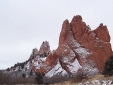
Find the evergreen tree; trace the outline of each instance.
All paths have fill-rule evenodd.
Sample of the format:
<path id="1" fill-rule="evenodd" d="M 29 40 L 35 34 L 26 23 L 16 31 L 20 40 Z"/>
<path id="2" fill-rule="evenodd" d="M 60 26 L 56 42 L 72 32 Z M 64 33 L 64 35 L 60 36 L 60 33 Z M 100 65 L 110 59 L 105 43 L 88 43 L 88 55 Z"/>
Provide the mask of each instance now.
<path id="1" fill-rule="evenodd" d="M 36 78 L 35 79 L 38 84 L 43 84 L 43 77 L 39 71 L 37 74 L 36 72 Z"/>
<path id="2" fill-rule="evenodd" d="M 7 67 L 6 71 L 10 71 L 9 67 L 8 69 Z"/>
<path id="3" fill-rule="evenodd" d="M 21 71 L 21 67 L 19 65 L 18 72 Z"/>
<path id="4" fill-rule="evenodd" d="M 47 57 L 47 53 L 45 51 L 44 53 L 44 57 Z"/>
<path id="5" fill-rule="evenodd" d="M 22 75 L 23 78 L 26 78 L 26 76 L 24 72 Z"/>
<path id="6" fill-rule="evenodd" d="M 109 56 L 111 57 L 106 61 L 103 72 L 102 73 L 103 75 L 108 76 L 112 76 L 113 74 L 113 56 Z"/>
<path id="7" fill-rule="evenodd" d="M 24 63 L 21 63 L 21 69 L 25 68 L 24 67 Z"/>
<path id="8" fill-rule="evenodd" d="M 33 73 L 31 69 L 29 76 L 30 74 L 30 76 L 33 75 Z"/>

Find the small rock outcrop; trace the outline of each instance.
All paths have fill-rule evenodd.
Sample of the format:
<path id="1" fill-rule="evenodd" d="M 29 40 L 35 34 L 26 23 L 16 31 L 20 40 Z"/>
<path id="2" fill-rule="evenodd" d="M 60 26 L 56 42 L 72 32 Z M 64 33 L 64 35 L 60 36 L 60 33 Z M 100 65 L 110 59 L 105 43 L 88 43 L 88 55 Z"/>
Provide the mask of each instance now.
<path id="1" fill-rule="evenodd" d="M 40 55 L 42 57 L 49 55 L 51 51 L 50 48 L 49 42 L 45 41 L 43 41 L 42 45 L 40 47 L 39 52 L 37 48 L 35 48 L 33 49 L 29 59 L 33 59 L 36 58 L 37 55 Z"/>
<path id="2" fill-rule="evenodd" d="M 41 55 L 42 54 L 46 53 L 48 55 L 51 51 L 50 52 L 50 47 L 49 42 L 45 41 L 44 43 L 44 40 L 40 48 L 38 53 Z"/>
<path id="3" fill-rule="evenodd" d="M 38 54 L 38 49 L 36 48 L 35 47 L 32 51 L 32 52 L 29 59 L 31 60 L 35 58 Z"/>
<path id="4" fill-rule="evenodd" d="M 45 74 L 49 72 L 50 70 L 56 66 L 59 61 L 60 64 L 62 69 L 66 71 L 69 74 L 75 74 L 79 68 L 83 68 L 86 72 L 87 70 L 88 75 L 91 75 L 102 71 L 105 63 L 112 54 L 112 51 L 110 41 L 110 37 L 109 32 L 107 28 L 107 27 L 102 24 L 99 25 L 95 30 L 91 30 L 91 28 L 84 22 L 83 21 L 81 16 L 80 15 L 75 15 L 70 23 L 69 22 L 68 20 L 63 21 L 62 27 L 59 38 L 59 44 L 57 49 L 49 54 L 46 59 L 45 61 L 41 62 L 42 63 L 40 67 L 41 68 L 37 68 L 37 66 L 33 64 L 33 69 L 37 72 L 44 72 Z M 44 52 L 40 50 L 39 51 L 40 54 Z M 39 63 L 38 61 L 34 62 L 35 63 Z M 44 43 L 43 45 L 45 46 Z M 43 49 L 43 46 L 42 47 Z"/>

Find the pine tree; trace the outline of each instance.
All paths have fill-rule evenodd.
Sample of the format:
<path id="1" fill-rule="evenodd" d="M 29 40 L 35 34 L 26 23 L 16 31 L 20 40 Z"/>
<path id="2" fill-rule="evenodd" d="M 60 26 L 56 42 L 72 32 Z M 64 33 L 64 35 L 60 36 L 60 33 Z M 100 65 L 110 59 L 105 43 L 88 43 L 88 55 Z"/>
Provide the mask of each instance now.
<path id="1" fill-rule="evenodd" d="M 33 73 L 31 69 L 29 76 L 30 74 L 30 76 L 33 75 Z"/>
<path id="2" fill-rule="evenodd" d="M 25 78 L 26 78 L 26 76 L 23 72 L 22 77 Z"/>
<path id="3" fill-rule="evenodd" d="M 39 71 L 37 74 L 36 72 L 36 78 L 35 79 L 38 84 L 43 84 L 43 77 Z"/>
<path id="4" fill-rule="evenodd" d="M 9 67 L 8 69 L 7 67 L 6 71 L 10 71 Z"/>
<path id="5" fill-rule="evenodd" d="M 109 56 L 111 57 L 106 61 L 103 72 L 102 73 L 103 75 L 108 76 L 112 76 L 113 74 L 113 56 Z"/>

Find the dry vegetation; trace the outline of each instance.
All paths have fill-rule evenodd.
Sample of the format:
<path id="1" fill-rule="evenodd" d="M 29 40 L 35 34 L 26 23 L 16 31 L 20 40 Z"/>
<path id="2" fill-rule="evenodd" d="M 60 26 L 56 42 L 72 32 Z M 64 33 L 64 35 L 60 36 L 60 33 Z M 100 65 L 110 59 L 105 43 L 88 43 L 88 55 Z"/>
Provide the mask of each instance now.
<path id="1" fill-rule="evenodd" d="M 38 85 L 36 84 L 0 84 L 1 85 Z"/>
<path id="2" fill-rule="evenodd" d="M 52 85 L 76 85 L 80 83 L 86 82 L 90 82 L 94 80 L 101 80 L 99 81 L 104 80 L 112 80 L 113 82 L 113 76 L 109 77 L 104 77 L 104 75 L 99 74 L 91 77 L 89 77 L 88 78 L 81 80 L 83 81 L 79 81 L 75 82 L 76 80 L 75 81 L 73 80 L 77 78 L 74 78 L 70 81 L 60 82 L 62 83 L 49 84 Z"/>
<path id="3" fill-rule="evenodd" d="M 112 80 L 113 82 L 113 76 L 107 77 L 103 77 L 105 76 L 100 74 L 90 77 L 88 77 L 84 74 L 83 73 L 81 70 L 79 70 L 76 75 L 76 77 L 72 77 L 70 78 L 66 76 L 62 77 L 63 76 L 58 76 L 58 75 L 51 78 L 43 78 L 46 80 L 42 80 L 45 82 L 50 84 L 48 85 L 78 85 L 80 83 L 91 82 L 95 80 L 100 80 L 98 81 L 107 80 Z M 12 85 L 13 82 L 13 85 L 44 85 L 42 84 L 32 84 L 34 83 L 34 79 L 36 79 L 32 77 L 26 78 L 21 78 L 19 77 L 11 78 L 11 76 L 7 74 L 8 75 L 5 74 L 1 75 L 0 74 L 0 85 Z M 3 82 L 5 82 L 5 84 L 1 84 Z M 98 84 L 93 84 L 96 85 Z M 2 76 L 2 80 L 1 78 Z"/>
<path id="4" fill-rule="evenodd" d="M 30 84 L 35 83 L 35 77 L 33 76 L 26 78 L 20 77 L 16 77 L 10 76 L 12 75 L 8 73 L 4 73 L 3 71 L 0 71 L 0 85 L 7 84 L 5 85 L 18 84 L 25 84 L 29 83 Z"/>
<path id="5" fill-rule="evenodd" d="M 61 83 L 48 84 L 51 85 L 76 85 L 80 83 L 82 83 L 88 81 L 89 82 L 95 80 L 112 80 L 113 82 L 113 76 L 109 77 L 104 77 L 103 75 L 99 74 L 91 77 L 86 78 L 88 79 L 83 79 L 83 80 L 78 82 L 74 82 L 72 81 L 73 79 L 69 81 L 59 82 Z M 15 85 L 38 85 L 36 84 L 12 84 Z M 0 84 L 1 85 L 7 85 L 5 84 Z M 39 84 L 42 85 L 44 84 Z M 9 83 L 9 85 L 10 85 L 10 84 Z"/>

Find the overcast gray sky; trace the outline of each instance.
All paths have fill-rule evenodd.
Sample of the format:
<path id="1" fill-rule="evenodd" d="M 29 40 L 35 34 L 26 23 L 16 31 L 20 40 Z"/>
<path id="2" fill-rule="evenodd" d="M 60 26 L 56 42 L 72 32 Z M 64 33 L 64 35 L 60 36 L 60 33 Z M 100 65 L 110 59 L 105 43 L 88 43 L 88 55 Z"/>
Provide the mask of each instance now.
<path id="1" fill-rule="evenodd" d="M 51 50 L 56 49 L 58 45 L 58 41 L 60 32 L 61 31 L 62 23 L 65 19 L 68 19 L 70 22 L 74 15 L 81 15 L 83 19 L 83 21 L 85 21 L 87 25 L 90 25 L 91 29 L 95 29 L 100 23 L 104 23 L 102 24 L 107 25 L 109 32 L 111 36 L 111 43 L 113 44 L 113 18 L 113 0 L 0 0 L 0 69 L 4 69 L 13 65 L 18 62 L 22 62 L 28 59 L 31 53 L 33 48 L 37 47 L 39 49 L 40 46 L 42 42 L 46 40 L 49 41 L 51 49 Z"/>

